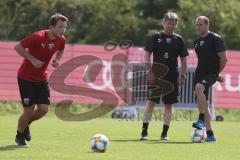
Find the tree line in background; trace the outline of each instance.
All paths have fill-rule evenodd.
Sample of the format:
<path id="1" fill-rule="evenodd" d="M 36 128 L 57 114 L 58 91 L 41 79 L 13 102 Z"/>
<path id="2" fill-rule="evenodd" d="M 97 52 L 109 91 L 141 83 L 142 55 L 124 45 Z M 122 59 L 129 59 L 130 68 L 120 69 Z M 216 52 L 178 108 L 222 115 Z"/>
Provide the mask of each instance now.
<path id="1" fill-rule="evenodd" d="M 162 30 L 162 24 L 161 19 L 167 11 L 173 11 L 178 13 L 179 17 L 179 24 L 176 32 L 184 37 L 187 47 L 191 48 L 193 41 L 196 37 L 196 33 L 194 23 L 196 17 L 200 15 L 204 15 L 209 17 L 211 22 L 211 30 L 220 34 L 224 38 L 229 49 L 240 49 L 239 41 L 240 39 L 240 30 L 238 25 L 240 14 L 240 1 L 236 0 L 104 0 L 106 1 L 100 0 L 0 0 L 0 40 L 19 40 L 34 31 L 46 28 L 48 28 L 48 18 L 56 12 L 60 12 L 69 18 L 69 23 L 66 35 L 69 43 L 99 44 L 103 44 L 108 41 L 113 41 L 118 42 L 122 40 L 132 40 L 135 46 L 144 46 L 147 38 L 151 36 L 154 32 Z"/>

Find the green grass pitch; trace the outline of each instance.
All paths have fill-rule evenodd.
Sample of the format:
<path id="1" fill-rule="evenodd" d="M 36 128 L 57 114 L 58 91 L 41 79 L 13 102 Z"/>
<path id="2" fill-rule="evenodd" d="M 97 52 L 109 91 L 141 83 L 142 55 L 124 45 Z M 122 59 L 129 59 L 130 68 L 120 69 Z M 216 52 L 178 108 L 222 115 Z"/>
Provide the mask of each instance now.
<path id="1" fill-rule="evenodd" d="M 5 115 L 0 115 L 0 160 L 114 160 L 197 160 L 235 160 L 240 159 L 240 127 L 239 122 L 214 122 L 213 125 L 217 141 L 216 143 L 210 143 L 194 144 L 190 142 L 189 136 L 192 130 L 190 121 L 180 122 L 172 122 L 169 132 L 170 141 L 166 142 L 159 141 L 162 126 L 162 122 L 158 121 L 152 122 L 149 129 L 149 141 L 140 141 L 138 140 L 141 129 L 141 121 L 133 121 L 119 120 L 107 118 L 100 118 L 84 122 L 67 122 L 59 120 L 56 116 L 47 116 L 35 123 L 31 126 L 32 136 L 32 140 L 29 148 L 20 148 L 16 146 L 14 141 L 18 115 Z M 101 133 L 107 136 L 110 140 L 110 144 L 106 153 L 93 153 L 90 148 L 90 138 L 97 133 Z"/>

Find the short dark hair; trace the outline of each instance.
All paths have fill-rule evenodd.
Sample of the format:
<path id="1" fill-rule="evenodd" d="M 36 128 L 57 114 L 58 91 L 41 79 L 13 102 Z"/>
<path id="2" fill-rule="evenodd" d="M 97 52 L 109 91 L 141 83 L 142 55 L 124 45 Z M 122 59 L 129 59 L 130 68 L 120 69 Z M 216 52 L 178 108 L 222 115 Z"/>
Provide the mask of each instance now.
<path id="1" fill-rule="evenodd" d="M 174 20 L 176 23 L 177 25 L 178 21 L 178 15 L 176 13 L 172 12 L 167 12 L 164 17 L 163 19 L 163 23 L 167 20 Z"/>
<path id="2" fill-rule="evenodd" d="M 68 22 L 68 18 L 63 15 L 59 13 L 56 13 L 50 17 L 49 20 L 49 25 L 55 26 L 59 20 L 63 21 L 64 22 Z"/>
<path id="3" fill-rule="evenodd" d="M 196 21 L 200 20 L 204 20 L 202 21 L 206 24 L 209 24 L 209 18 L 205 16 L 198 16 L 196 19 Z"/>

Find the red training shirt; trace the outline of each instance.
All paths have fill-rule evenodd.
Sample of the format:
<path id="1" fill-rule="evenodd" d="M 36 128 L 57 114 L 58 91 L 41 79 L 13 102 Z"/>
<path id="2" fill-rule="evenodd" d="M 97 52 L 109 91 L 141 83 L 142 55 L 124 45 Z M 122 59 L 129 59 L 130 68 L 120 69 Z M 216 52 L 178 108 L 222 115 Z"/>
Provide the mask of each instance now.
<path id="1" fill-rule="evenodd" d="M 25 59 L 23 61 L 18 71 L 18 77 L 22 78 L 22 79 L 34 82 L 38 82 L 43 81 L 48 79 L 47 70 L 48 65 L 52 57 L 56 51 L 61 50 L 59 51 L 64 50 L 65 46 L 65 37 L 63 36 L 60 38 L 54 40 L 50 40 L 48 36 L 48 34 L 49 30 L 42 30 L 33 33 L 25 38 L 25 39 L 21 40 L 20 43 L 24 48 L 28 48 L 28 51 L 32 56 L 41 61 L 44 62 L 43 66 L 40 68 L 35 68 L 29 60 Z"/>

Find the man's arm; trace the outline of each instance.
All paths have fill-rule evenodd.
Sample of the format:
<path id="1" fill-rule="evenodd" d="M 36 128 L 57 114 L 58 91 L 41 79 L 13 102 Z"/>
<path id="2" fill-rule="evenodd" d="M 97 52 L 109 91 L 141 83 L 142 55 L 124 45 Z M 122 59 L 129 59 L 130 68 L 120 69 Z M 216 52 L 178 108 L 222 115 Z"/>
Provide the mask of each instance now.
<path id="1" fill-rule="evenodd" d="M 63 50 L 58 50 L 56 53 L 56 55 L 53 61 L 52 66 L 56 68 L 59 66 L 59 63 L 63 55 L 64 50 L 63 52 Z"/>
<path id="2" fill-rule="evenodd" d="M 226 51 L 218 53 L 218 55 L 220 59 L 220 63 L 219 72 L 220 73 L 222 72 L 225 67 L 227 62 L 227 58 Z M 217 81 L 220 82 L 224 82 L 225 81 L 224 77 L 220 74 L 219 74 Z"/>
<path id="3" fill-rule="evenodd" d="M 219 73 L 222 72 L 222 71 L 224 68 L 227 62 L 226 48 L 223 40 L 219 35 L 217 35 L 214 40 L 217 54 L 219 57 L 220 62 Z"/>
<path id="4" fill-rule="evenodd" d="M 181 37 L 181 51 L 180 49 L 179 54 L 181 62 L 181 70 L 179 75 L 178 82 L 181 86 L 182 85 L 184 84 L 186 79 L 187 63 L 187 57 L 189 54 L 183 39 Z"/>
<path id="5" fill-rule="evenodd" d="M 225 50 L 224 52 L 222 52 L 218 53 L 218 55 L 220 59 L 220 64 L 219 73 L 223 71 L 222 70 L 225 68 L 227 61 L 227 55 Z"/>
<path id="6" fill-rule="evenodd" d="M 156 80 L 156 78 L 153 72 L 152 71 L 151 63 L 150 56 L 151 58 L 151 53 L 145 50 L 144 57 L 144 59 L 147 71 L 148 71 L 148 80 L 150 83 L 154 83 Z"/>
<path id="7" fill-rule="evenodd" d="M 180 75 L 182 76 L 186 76 L 187 64 L 187 58 L 185 57 L 180 58 L 181 60 L 181 71 Z"/>
<path id="8" fill-rule="evenodd" d="M 152 71 L 151 66 L 151 60 L 150 62 L 151 53 L 147 51 L 145 51 L 144 56 L 144 61 L 146 65 L 147 69 L 147 71 Z"/>
<path id="9" fill-rule="evenodd" d="M 183 85 L 185 82 L 186 78 L 187 64 L 187 59 L 188 58 L 184 57 L 179 58 L 181 59 L 181 71 L 178 79 L 178 83 L 181 85 Z"/>
<path id="10" fill-rule="evenodd" d="M 41 68 L 44 63 L 44 62 L 41 61 L 37 59 L 28 53 L 25 48 L 20 44 L 22 43 L 18 43 L 15 45 L 15 49 L 18 54 L 24 58 L 28 60 L 32 63 L 34 67 L 39 68 Z"/>

